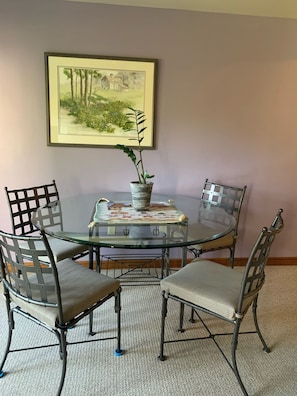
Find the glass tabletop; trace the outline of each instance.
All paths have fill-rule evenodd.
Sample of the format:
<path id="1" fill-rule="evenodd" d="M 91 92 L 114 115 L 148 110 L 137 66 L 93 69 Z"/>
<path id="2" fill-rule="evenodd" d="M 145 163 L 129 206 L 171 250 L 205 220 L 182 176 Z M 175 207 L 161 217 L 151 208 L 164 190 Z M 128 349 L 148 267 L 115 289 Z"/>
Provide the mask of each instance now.
<path id="1" fill-rule="evenodd" d="M 148 249 L 178 247 L 194 245 L 216 239 L 232 231 L 235 225 L 235 219 L 223 209 L 216 206 L 206 206 L 200 205 L 200 199 L 182 196 L 152 194 L 152 210 L 134 213 L 131 207 L 131 194 L 120 192 L 104 192 L 93 194 L 79 195 L 61 199 L 39 209 L 33 214 L 32 221 L 38 229 L 43 229 L 47 234 L 60 239 L 92 246 L 137 249 Z M 121 208 L 122 212 L 117 209 Z"/>

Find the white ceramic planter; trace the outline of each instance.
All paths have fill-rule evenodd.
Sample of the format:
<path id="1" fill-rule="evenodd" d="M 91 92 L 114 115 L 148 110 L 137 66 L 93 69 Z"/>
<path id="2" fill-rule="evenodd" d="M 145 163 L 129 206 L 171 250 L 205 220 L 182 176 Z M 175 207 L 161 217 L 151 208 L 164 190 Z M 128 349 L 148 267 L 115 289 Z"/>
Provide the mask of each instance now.
<path id="1" fill-rule="evenodd" d="M 151 196 L 153 185 L 153 183 L 143 184 L 142 184 L 138 182 L 131 182 L 130 184 L 132 201 L 132 205 L 135 210 L 145 210 L 149 209 L 151 200 Z"/>

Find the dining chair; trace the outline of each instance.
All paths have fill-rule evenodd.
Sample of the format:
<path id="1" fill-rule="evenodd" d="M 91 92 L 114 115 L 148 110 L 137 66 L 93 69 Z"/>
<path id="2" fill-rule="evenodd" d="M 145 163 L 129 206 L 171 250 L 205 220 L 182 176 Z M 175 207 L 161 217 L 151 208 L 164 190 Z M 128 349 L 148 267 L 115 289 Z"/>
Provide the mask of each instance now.
<path id="1" fill-rule="evenodd" d="M 161 281 L 162 299 L 162 317 L 160 351 L 159 358 L 162 361 L 166 359 L 164 352 L 164 344 L 171 342 L 185 341 L 185 339 L 165 340 L 165 319 L 167 315 L 169 298 L 180 303 L 180 316 L 179 331 L 183 332 L 184 307 L 188 306 L 194 309 L 196 315 L 200 320 L 206 332 L 206 336 L 190 339 L 212 339 L 234 373 L 244 395 L 248 395 L 238 370 L 236 355 L 239 334 L 248 333 L 257 333 L 262 343 L 264 351 L 270 352 L 258 326 L 257 311 L 258 296 L 265 280 L 265 267 L 271 248 L 276 236 L 283 228 L 282 209 L 279 209 L 270 227 L 263 227 L 252 249 L 246 265 L 244 271 L 230 268 L 209 260 L 195 259 L 177 272 Z M 256 331 L 240 332 L 240 327 L 250 306 L 252 306 L 253 318 Z M 231 361 L 225 354 L 217 341 L 217 337 L 232 334 L 231 353 Z M 201 313 L 206 314 L 229 323 L 233 325 L 233 332 L 223 333 L 221 324 L 216 321 L 207 324 Z M 211 326 L 219 327 L 219 333 L 215 332 L 216 328 Z"/>
<path id="2" fill-rule="evenodd" d="M 121 335 L 120 300 L 121 290 L 119 281 L 91 270 L 68 258 L 57 263 L 45 234 L 38 236 L 18 236 L 0 231 L 0 262 L 3 275 L 3 288 L 6 301 L 7 315 L 9 329 L 7 343 L 3 359 L 0 365 L 0 378 L 6 374 L 3 368 L 9 353 L 38 348 L 33 346 L 25 349 L 14 349 L 12 341 L 13 331 L 17 324 L 13 314 L 19 314 L 53 333 L 58 339 L 59 353 L 62 364 L 62 370 L 57 394 L 60 395 L 63 387 L 66 373 L 68 345 L 85 342 L 117 339 L 117 345 L 115 351 L 116 356 L 122 355 L 121 344 Z M 117 330 L 112 329 L 111 337 L 100 338 L 96 337 L 76 342 L 70 342 L 65 339 L 68 329 L 75 331 L 75 325 L 87 316 L 92 315 L 93 311 L 111 298 L 115 298 L 115 309 L 117 320 Z M 45 265 L 43 259 L 47 255 L 50 265 Z M 90 325 L 90 335 L 95 335 Z M 26 260 L 29 255 L 31 261 Z"/>
<path id="3" fill-rule="evenodd" d="M 63 222 L 61 209 L 59 201 L 59 193 L 54 179 L 52 183 L 36 186 L 12 190 L 5 186 L 5 189 L 9 205 L 11 217 L 13 234 L 18 235 L 34 235 L 37 230 L 32 221 L 32 216 L 38 207 L 42 207 L 51 204 L 55 204 L 55 211 L 53 219 L 48 218 L 43 221 L 52 221 L 57 229 L 63 230 Z M 48 239 L 56 261 L 60 261 L 66 258 L 72 258 L 75 260 L 83 257 L 89 254 L 89 265 L 91 265 L 93 251 L 87 246 L 74 243 L 51 237 L 48 238 Z"/>
<path id="4" fill-rule="evenodd" d="M 215 240 L 188 247 L 188 250 L 197 258 L 202 254 L 207 252 L 228 249 L 230 252 L 230 265 L 233 269 L 234 263 L 235 249 L 238 236 L 238 225 L 243 201 L 247 186 L 239 187 L 235 187 L 217 183 L 218 182 L 212 182 L 206 179 L 201 192 L 200 201 L 200 208 L 204 208 L 208 206 L 216 206 L 222 208 L 235 217 L 236 221 L 234 228 L 230 233 Z"/>

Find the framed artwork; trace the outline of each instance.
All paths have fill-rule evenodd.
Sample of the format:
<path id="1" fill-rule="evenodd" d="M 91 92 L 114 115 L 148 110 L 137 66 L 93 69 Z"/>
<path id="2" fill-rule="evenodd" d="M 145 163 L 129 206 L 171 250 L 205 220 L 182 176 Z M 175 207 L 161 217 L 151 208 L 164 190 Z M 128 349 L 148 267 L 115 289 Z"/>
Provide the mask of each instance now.
<path id="1" fill-rule="evenodd" d="M 47 95 L 48 145 L 66 146 L 113 147 L 117 144 L 123 144 L 133 147 L 129 139 L 135 138 L 134 128 L 127 113 L 131 112 L 129 108 L 140 110 L 144 112 L 146 129 L 142 147 L 147 148 L 154 148 L 155 100 L 156 92 L 156 76 L 157 60 L 153 59 L 127 58 L 64 54 L 54 53 L 45 53 L 46 83 Z"/>

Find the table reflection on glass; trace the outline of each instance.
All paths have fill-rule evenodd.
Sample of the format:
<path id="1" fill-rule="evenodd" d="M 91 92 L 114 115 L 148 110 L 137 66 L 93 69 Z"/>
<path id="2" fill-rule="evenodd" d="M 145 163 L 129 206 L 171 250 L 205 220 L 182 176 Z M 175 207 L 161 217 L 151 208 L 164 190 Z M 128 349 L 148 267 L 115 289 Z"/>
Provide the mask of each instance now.
<path id="1" fill-rule="evenodd" d="M 187 257 L 187 247 L 216 239 L 232 231 L 235 225 L 235 219 L 221 208 L 214 206 L 200 206 L 200 199 L 183 196 L 163 195 L 153 194 L 151 207 L 150 211 L 135 212 L 131 206 L 131 193 L 103 192 L 103 193 L 80 195 L 61 199 L 37 210 L 33 215 L 32 221 L 38 229 L 43 229 L 47 235 L 65 240 L 90 246 L 96 253 L 96 262 L 97 270 L 100 270 L 100 248 L 124 249 L 145 251 L 144 256 L 149 250 L 161 249 L 165 275 L 168 275 L 169 265 L 169 252 L 171 248 L 182 247 L 182 265 L 185 265 Z"/>

